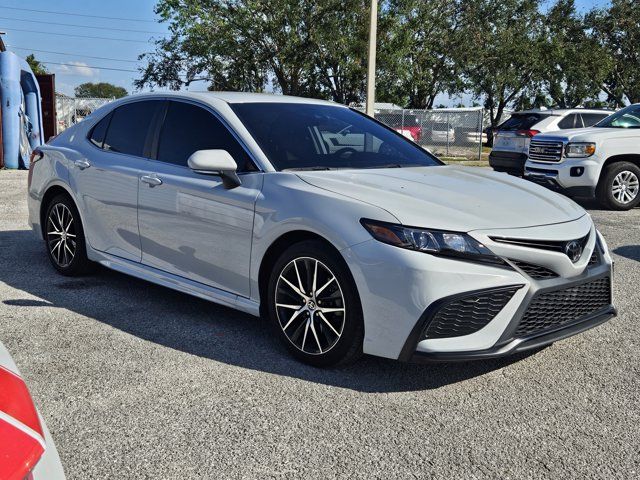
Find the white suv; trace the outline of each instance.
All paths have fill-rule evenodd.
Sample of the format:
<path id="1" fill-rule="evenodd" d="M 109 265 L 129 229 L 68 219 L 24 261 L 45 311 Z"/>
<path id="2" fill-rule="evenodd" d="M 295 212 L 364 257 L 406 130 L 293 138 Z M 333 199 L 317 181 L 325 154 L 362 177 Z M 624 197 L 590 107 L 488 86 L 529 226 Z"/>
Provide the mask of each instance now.
<path id="1" fill-rule="evenodd" d="M 575 109 L 559 109 L 557 110 L 532 110 L 514 113 L 510 118 L 498 127 L 494 137 L 494 146 L 489 158 L 489 163 L 494 170 L 520 176 L 524 175 L 524 167 L 530 142 L 533 137 L 541 133 L 554 132 L 563 130 L 590 127 L 610 115 L 613 111 L 601 110 Z"/>
<path id="2" fill-rule="evenodd" d="M 635 104 L 619 111 L 591 128 L 552 133 L 537 136 L 531 141 L 528 160 L 525 169 L 525 178 L 559 191 L 573 197 L 597 198 L 604 207 L 617 210 L 628 210 L 640 204 L 640 104 Z"/>

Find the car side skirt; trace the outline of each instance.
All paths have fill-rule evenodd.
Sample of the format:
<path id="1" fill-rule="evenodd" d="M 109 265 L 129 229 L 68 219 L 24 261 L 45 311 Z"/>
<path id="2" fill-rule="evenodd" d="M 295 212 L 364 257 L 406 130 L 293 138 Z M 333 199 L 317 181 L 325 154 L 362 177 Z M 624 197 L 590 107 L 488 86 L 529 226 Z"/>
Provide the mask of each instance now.
<path id="1" fill-rule="evenodd" d="M 250 299 L 176 275 L 138 263 L 91 249 L 88 257 L 107 268 L 156 284 L 225 306 L 259 317 L 261 312 L 259 303 Z"/>

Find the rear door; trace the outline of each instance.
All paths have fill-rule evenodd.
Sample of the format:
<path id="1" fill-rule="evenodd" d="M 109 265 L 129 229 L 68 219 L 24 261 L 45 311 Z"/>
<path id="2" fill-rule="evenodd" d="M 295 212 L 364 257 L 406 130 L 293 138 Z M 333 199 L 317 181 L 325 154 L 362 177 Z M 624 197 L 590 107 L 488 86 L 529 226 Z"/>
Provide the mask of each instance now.
<path id="1" fill-rule="evenodd" d="M 214 112 L 207 107 L 185 101 L 168 101 L 164 119 L 157 138 L 157 153 L 145 170 L 140 172 L 138 214 L 142 251 L 142 262 L 149 266 L 246 297 L 250 294 L 249 274 L 255 202 L 262 186 L 263 177 L 237 139 Z M 238 188 L 226 189 L 219 176 L 194 173 L 187 165 L 187 160 L 193 152 L 207 149 L 224 149 L 230 153 L 238 165 L 238 173 L 242 183 Z"/>
<path id="2" fill-rule="evenodd" d="M 91 130 L 85 148 L 86 158 L 76 161 L 71 169 L 71 181 L 84 215 L 83 219 L 86 236 L 92 248 L 96 250 L 137 262 L 141 261 L 141 252 L 137 218 L 138 173 L 144 169 L 148 161 L 145 157 L 149 154 L 150 127 L 164 102 L 160 100 L 146 100 L 124 104 L 106 116 Z"/>

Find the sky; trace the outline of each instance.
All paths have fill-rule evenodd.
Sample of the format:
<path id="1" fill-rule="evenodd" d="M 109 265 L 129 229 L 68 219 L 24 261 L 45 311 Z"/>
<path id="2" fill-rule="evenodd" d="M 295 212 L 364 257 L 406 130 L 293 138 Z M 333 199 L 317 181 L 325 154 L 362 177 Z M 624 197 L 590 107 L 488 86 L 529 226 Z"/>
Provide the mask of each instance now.
<path id="1" fill-rule="evenodd" d="M 128 92 L 134 93 L 133 80 L 138 77 L 137 68 L 142 65 L 137 59 L 140 54 L 154 50 L 151 39 L 163 36 L 167 30 L 167 25 L 158 22 L 154 10 L 156 0 L 47 0 L 0 0 L 0 31 L 7 33 L 2 37 L 8 48 L 24 58 L 32 52 L 38 60 L 43 61 L 50 72 L 56 74 L 56 90 L 71 96 L 76 86 L 86 82 L 108 82 L 124 87 Z M 607 4 L 609 0 L 575 0 L 580 9 L 586 9 Z M 191 89 L 205 89 L 206 85 L 202 81 L 192 85 Z M 449 103 L 456 100 L 442 98 L 442 102 Z"/>

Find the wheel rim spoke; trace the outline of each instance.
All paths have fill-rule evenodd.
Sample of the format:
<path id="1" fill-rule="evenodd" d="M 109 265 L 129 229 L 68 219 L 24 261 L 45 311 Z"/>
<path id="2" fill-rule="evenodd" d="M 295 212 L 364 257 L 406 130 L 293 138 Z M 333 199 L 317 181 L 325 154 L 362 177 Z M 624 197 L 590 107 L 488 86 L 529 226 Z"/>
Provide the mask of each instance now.
<path id="1" fill-rule="evenodd" d="M 303 309 L 299 309 L 301 310 L 296 311 L 291 317 L 288 322 L 283 328 L 284 331 L 286 331 L 293 321 L 302 313 Z"/>
<path id="2" fill-rule="evenodd" d="M 319 339 L 315 329 L 313 317 L 312 317 L 309 323 L 312 333 L 316 341 L 318 348 L 320 354 L 323 353 L 322 347 Z"/>
<path id="3" fill-rule="evenodd" d="M 301 297 L 306 300 L 308 298 L 307 297 L 299 288 L 294 285 L 287 279 L 285 277 L 281 275 L 280 278 L 282 280 Z"/>
<path id="4" fill-rule="evenodd" d="M 318 315 L 329 328 L 336 336 L 340 336 L 340 333 L 338 333 L 328 320 L 320 310 L 317 315 Z"/>
<path id="5" fill-rule="evenodd" d="M 344 298 L 339 282 L 331 270 L 319 260 L 309 257 L 300 257 L 292 260 L 281 271 L 276 284 L 275 301 L 275 311 L 282 330 L 289 341 L 298 349 L 307 354 L 314 355 L 325 354 L 335 346 L 341 337 L 346 319 L 346 310 Z M 303 300 L 302 304 L 297 304 L 297 297 Z"/>

